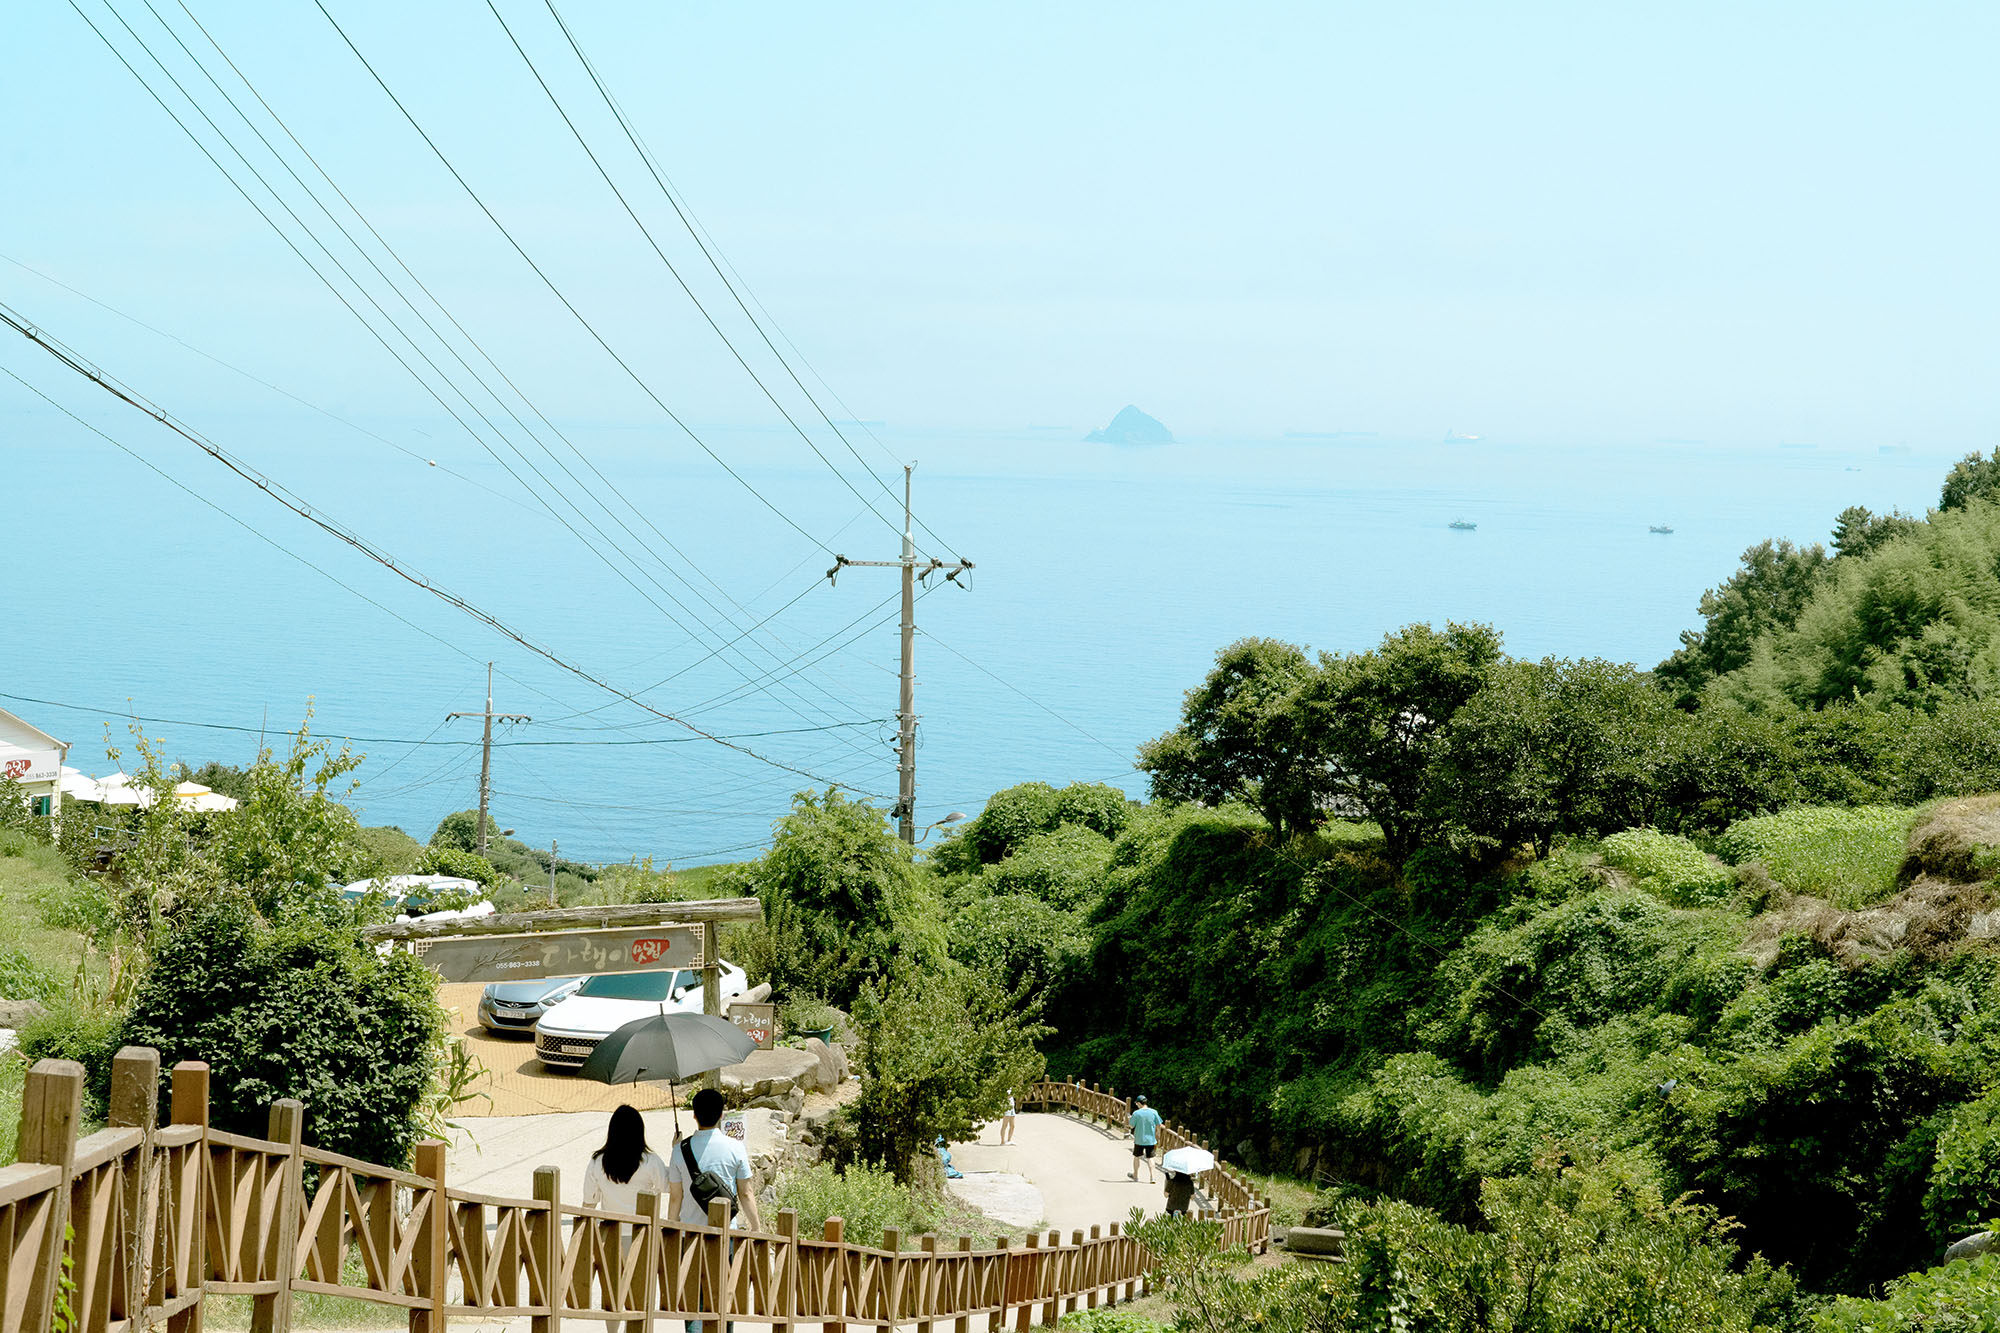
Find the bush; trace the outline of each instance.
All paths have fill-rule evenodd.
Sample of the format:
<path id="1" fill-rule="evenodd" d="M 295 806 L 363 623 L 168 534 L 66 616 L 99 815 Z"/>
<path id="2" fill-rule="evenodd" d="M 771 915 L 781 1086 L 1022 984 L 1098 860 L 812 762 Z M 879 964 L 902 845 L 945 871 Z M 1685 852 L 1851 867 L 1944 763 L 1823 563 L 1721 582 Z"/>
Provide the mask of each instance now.
<path id="1" fill-rule="evenodd" d="M 828 1217 L 842 1217 L 845 1237 L 850 1243 L 878 1246 L 886 1229 L 895 1228 L 903 1232 L 904 1248 L 916 1248 L 923 1234 L 936 1228 L 947 1215 L 941 1201 L 921 1190 L 899 1183 L 889 1170 L 857 1163 L 840 1170 L 826 1162 L 818 1162 L 783 1174 L 777 1186 L 777 1208 L 797 1210 L 801 1236 L 819 1236 Z"/>
<path id="2" fill-rule="evenodd" d="M 362 868 L 370 877 L 417 873 L 425 847 L 398 826 L 366 826 L 358 829 L 355 836 L 361 851 Z"/>
<path id="3" fill-rule="evenodd" d="M 505 882 L 504 877 L 488 860 L 471 851 L 463 851 L 447 846 L 434 846 L 423 850 L 419 858 L 419 873 L 451 876 L 474 880 L 483 887 L 492 888 Z"/>
<path id="4" fill-rule="evenodd" d="M 962 1141 L 1004 1110 L 1008 1093 L 1037 1081 L 1045 1068 L 1034 1042 L 1048 1030 L 1037 1024 L 1034 1008 L 974 973 L 947 963 L 937 970 L 900 975 L 881 990 L 865 987 L 853 1011 L 861 1048 L 857 1064 L 863 1085 L 855 1106 L 863 1158 L 883 1164 L 906 1182 L 920 1154 L 939 1136 Z"/>
<path id="5" fill-rule="evenodd" d="M 948 945 L 952 957 L 983 973 L 1009 991 L 1025 987 L 1034 995 L 1044 995 L 1066 969 L 1080 962 L 1088 951 L 1088 936 L 1079 919 L 1034 897 L 1010 893 L 977 900 L 960 911 L 951 922 Z"/>
<path id="6" fill-rule="evenodd" d="M 409 953 L 378 954 L 352 931 L 308 915 L 268 924 L 240 897 L 221 896 L 183 908 L 169 919 L 136 996 L 124 1040 L 159 1049 L 163 1067 L 184 1059 L 201 1059 L 211 1066 L 211 1120 L 219 1129 L 262 1136 L 272 1101 L 294 1096 L 305 1104 L 307 1140 L 317 1146 L 382 1165 L 403 1165 L 420 1131 L 420 1103 L 430 1086 L 444 1017 L 436 998 L 437 980 Z"/>
<path id="7" fill-rule="evenodd" d="M 1076 911 L 1092 905 L 1101 892 L 1102 880 L 1112 845 L 1105 837 L 1085 827 L 1065 826 L 1028 838 L 1009 856 L 987 869 L 980 882 L 990 893 L 1026 895 L 1063 911 Z"/>
<path id="8" fill-rule="evenodd" d="M 19 1053 L 30 1064 L 42 1059 L 76 1060 L 87 1071 L 83 1112 L 87 1121 L 102 1122 L 107 1112 L 113 1058 L 122 1045 L 126 1016 L 116 1008 L 88 1003 L 73 997 L 52 1001 L 47 1009 L 19 1032 Z"/>
<path id="9" fill-rule="evenodd" d="M 1988 1253 L 1892 1281 L 1880 1301 L 1843 1297 L 1813 1318 L 1815 1333 L 1978 1333 L 2000 1327 L 2000 1254 Z"/>
<path id="10" fill-rule="evenodd" d="M 117 925 L 115 905 L 101 881 L 71 875 L 44 889 L 36 898 L 37 911 L 44 925 L 52 929 L 72 932 L 91 938 L 101 938 Z"/>
<path id="11" fill-rule="evenodd" d="M 1607 836 L 1602 843 L 1604 863 L 1632 874 L 1639 886 L 1681 907 L 1704 906 L 1722 901 L 1730 895 L 1733 879 L 1728 869 L 1714 862 L 1690 840 L 1649 829 L 1633 829 Z"/>
<path id="12" fill-rule="evenodd" d="M 1836 807 L 1797 807 L 1778 814 L 1738 820 L 1720 838 L 1719 851 L 1730 863 L 1761 862 L 1780 883 L 1794 892 L 1824 898 L 1838 906 L 1851 909 L 1872 905 L 1894 895 L 1916 811 L 1889 806 Z"/>
<path id="13" fill-rule="evenodd" d="M 1996 1212 L 1996 1201 L 2000 1201 L 2000 1089 L 1994 1089 L 1977 1100 L 1957 1106 L 1943 1117 L 1944 1123 L 1938 1137 L 1923 1202 L 1924 1221 L 1932 1239 L 1943 1245 L 1983 1226 Z"/>

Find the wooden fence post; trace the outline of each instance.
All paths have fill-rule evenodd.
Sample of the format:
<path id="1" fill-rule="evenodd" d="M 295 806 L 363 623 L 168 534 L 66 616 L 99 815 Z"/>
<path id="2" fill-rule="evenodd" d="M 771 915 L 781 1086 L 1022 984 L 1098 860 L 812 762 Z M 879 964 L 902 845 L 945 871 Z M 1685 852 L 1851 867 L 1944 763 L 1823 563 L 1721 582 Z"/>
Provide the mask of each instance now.
<path id="1" fill-rule="evenodd" d="M 408 1317 L 408 1333 L 446 1333 L 447 1324 L 444 1312 L 448 1274 L 446 1263 L 448 1228 L 448 1208 L 446 1178 L 447 1147 L 442 1141 L 426 1138 L 415 1146 L 414 1173 L 431 1181 L 429 1206 L 424 1214 L 412 1255 L 413 1274 L 421 1294 L 430 1302 L 427 1308 L 411 1308 Z"/>
<path id="2" fill-rule="evenodd" d="M 954 1296 L 961 1311 L 966 1310 L 976 1303 L 979 1295 L 976 1283 L 972 1279 L 970 1260 L 962 1260 L 960 1266 L 961 1286 Z M 954 1333 L 970 1333 L 970 1314 L 962 1313 L 955 1318 Z M 958 1250 L 962 1255 L 969 1254 L 972 1249 L 972 1238 L 968 1235 L 961 1235 L 958 1239 Z"/>
<path id="3" fill-rule="evenodd" d="M 901 1321 L 905 1265 L 899 1257 L 902 1249 L 902 1231 L 897 1228 L 884 1228 L 881 1244 L 890 1257 L 881 1262 L 878 1272 L 877 1290 L 888 1320 L 887 1328 L 894 1329 Z"/>
<path id="4" fill-rule="evenodd" d="M 832 1251 L 833 1277 L 828 1286 L 828 1315 L 833 1316 L 822 1323 L 823 1333 L 844 1333 L 845 1323 L 840 1317 L 845 1311 L 846 1260 L 844 1248 L 837 1248 Z M 842 1246 L 844 1231 L 844 1220 L 837 1216 L 827 1218 L 824 1225 L 823 1240 L 837 1247 Z"/>
<path id="5" fill-rule="evenodd" d="M 560 1210 L 560 1175 L 557 1167 L 543 1166 L 534 1170 L 532 1192 L 534 1200 L 547 1205 L 530 1228 L 530 1244 L 534 1246 L 542 1284 L 540 1293 L 529 1291 L 530 1304 L 547 1306 L 548 1313 L 531 1316 L 531 1333 L 560 1333 L 566 1289 L 560 1277 L 564 1248 Z"/>
<path id="6" fill-rule="evenodd" d="M 728 1287 L 728 1274 L 730 1259 L 730 1205 L 719 1197 L 710 1202 L 706 1224 L 719 1234 L 704 1238 L 706 1266 L 715 1303 L 715 1333 L 724 1333 L 727 1327 L 726 1318 L 731 1302 Z M 708 1325 L 704 1321 L 704 1333 L 709 1333 Z"/>
<path id="7" fill-rule="evenodd" d="M 187 1283 L 194 1289 L 205 1288 L 208 1280 L 207 1229 L 209 1170 L 206 1135 L 209 1116 L 209 1065 L 200 1061 L 180 1061 L 171 1069 L 170 1122 L 176 1125 L 201 1125 L 204 1137 L 188 1149 L 194 1158 L 193 1197 L 182 1197 L 175 1222 L 181 1234 L 173 1239 L 176 1247 L 185 1246 Z M 202 1333 L 204 1296 L 167 1320 L 167 1333 Z"/>
<path id="8" fill-rule="evenodd" d="M 1095 1309 L 1099 1306 L 1101 1284 L 1104 1274 L 1103 1256 L 1105 1247 L 1098 1244 L 1102 1235 L 1100 1225 L 1092 1225 L 1089 1231 L 1089 1238 L 1092 1243 L 1089 1250 L 1086 1309 Z"/>
<path id="9" fill-rule="evenodd" d="M 933 1320 L 929 1317 L 935 1312 L 941 1287 L 938 1277 L 939 1270 L 937 1265 L 938 1239 L 935 1234 L 926 1233 L 920 1240 L 920 1249 L 924 1257 L 920 1269 L 922 1276 L 917 1285 L 918 1314 L 922 1316 L 917 1323 L 917 1333 L 933 1333 Z"/>
<path id="10" fill-rule="evenodd" d="M 987 1333 L 999 1333 L 1006 1328 L 1008 1310 L 1012 1292 L 1012 1256 L 1010 1250 L 1010 1238 L 1004 1236 L 997 1238 L 996 1247 L 1000 1253 L 997 1308 L 988 1316 Z"/>
<path id="11" fill-rule="evenodd" d="M 275 1293 L 252 1297 L 251 1333 L 289 1333 L 292 1316 L 292 1287 L 296 1270 L 296 1246 L 302 1218 L 303 1163 L 302 1154 L 303 1104 L 296 1099 L 286 1098 L 274 1102 L 269 1110 L 267 1138 L 284 1146 L 288 1155 L 280 1168 L 278 1205 L 275 1218 L 277 1233 L 266 1253 L 277 1284 Z"/>
<path id="12" fill-rule="evenodd" d="M 657 1292 L 662 1201 L 658 1194 L 641 1193 L 638 1199 L 638 1212 L 647 1219 L 635 1241 L 641 1271 L 635 1294 L 642 1316 L 636 1325 L 627 1322 L 624 1333 L 652 1333 Z"/>
<path id="13" fill-rule="evenodd" d="M 1023 1266 L 1023 1271 L 1029 1276 L 1025 1284 L 1030 1288 L 1021 1293 L 1022 1301 L 1016 1316 L 1016 1333 L 1026 1333 L 1032 1324 L 1036 1299 L 1039 1295 L 1042 1267 L 1038 1256 L 1027 1256 L 1028 1260 Z M 1040 1243 L 1039 1234 L 1030 1233 L 1025 1239 L 1026 1246 L 1031 1250 L 1038 1250 Z"/>
<path id="14" fill-rule="evenodd" d="M 1130 1245 L 1121 1243 L 1121 1225 L 1115 1222 L 1109 1225 L 1108 1235 L 1113 1243 L 1108 1247 L 1111 1281 L 1106 1288 L 1106 1305 L 1116 1306 L 1129 1292 L 1121 1280 L 1127 1263 L 1126 1255 Z"/>
<path id="15" fill-rule="evenodd" d="M 68 1217 L 75 1146 L 80 1117 L 84 1070 L 76 1061 L 42 1059 L 32 1067 L 24 1084 L 16 1154 L 19 1162 L 53 1165 L 60 1169 L 60 1180 L 51 1195 L 48 1225 L 28 1278 L 26 1307 L 21 1316 L 20 1333 L 47 1333 L 53 1324 Z"/>
<path id="16" fill-rule="evenodd" d="M 159 1054 L 154 1048 L 129 1046 L 120 1048 L 113 1061 L 109 1122 L 112 1127 L 139 1129 L 141 1141 L 124 1176 L 122 1201 L 126 1237 L 122 1289 L 109 1311 L 110 1318 L 136 1320 L 145 1308 L 151 1284 L 150 1261 L 155 1254 L 156 1190 L 164 1185 L 153 1168 L 159 1097 Z"/>
<path id="17" fill-rule="evenodd" d="M 784 1243 L 781 1260 L 782 1266 L 778 1274 L 777 1317 L 772 1321 L 773 1333 L 791 1333 L 796 1319 L 801 1278 L 802 1252 L 799 1245 L 797 1210 L 788 1208 L 778 1212 L 777 1230 Z"/>

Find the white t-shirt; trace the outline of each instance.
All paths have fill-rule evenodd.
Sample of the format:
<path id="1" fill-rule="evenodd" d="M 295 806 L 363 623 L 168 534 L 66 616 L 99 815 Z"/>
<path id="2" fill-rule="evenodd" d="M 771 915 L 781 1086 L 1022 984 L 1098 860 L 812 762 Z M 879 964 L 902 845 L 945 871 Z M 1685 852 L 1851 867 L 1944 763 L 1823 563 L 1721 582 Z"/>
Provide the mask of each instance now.
<path id="1" fill-rule="evenodd" d="M 582 1204 L 628 1214 L 638 1212 L 638 1195 L 649 1192 L 661 1198 L 664 1209 L 670 1178 L 666 1164 L 657 1153 L 649 1150 L 643 1154 L 630 1179 L 625 1182 L 612 1181 L 606 1174 L 601 1154 L 594 1154 L 585 1170 Z"/>
<path id="2" fill-rule="evenodd" d="M 731 1224 L 737 1228 L 745 1225 L 740 1200 L 753 1172 L 743 1145 L 717 1129 L 701 1129 L 690 1135 L 687 1141 L 692 1147 L 697 1164 L 702 1171 L 711 1171 L 735 1183 L 739 1201 Z M 705 1225 L 708 1219 L 705 1211 L 688 1188 L 692 1181 L 683 1152 L 677 1143 L 667 1158 L 665 1178 L 669 1184 L 679 1184 L 683 1190 L 679 1220 L 689 1225 Z"/>

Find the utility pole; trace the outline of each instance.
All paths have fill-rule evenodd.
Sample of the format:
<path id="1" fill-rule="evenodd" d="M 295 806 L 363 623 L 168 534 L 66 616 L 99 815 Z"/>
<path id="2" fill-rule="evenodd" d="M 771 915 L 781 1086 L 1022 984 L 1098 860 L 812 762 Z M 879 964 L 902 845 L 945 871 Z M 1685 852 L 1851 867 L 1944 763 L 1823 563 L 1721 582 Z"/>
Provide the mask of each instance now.
<path id="1" fill-rule="evenodd" d="M 912 527 L 911 500 L 913 464 L 905 466 L 905 501 L 901 559 L 896 561 L 851 560 L 840 554 L 827 574 L 831 584 L 842 567 L 877 567 L 902 569 L 901 612 L 901 664 L 899 702 L 899 796 L 893 812 L 897 816 L 899 839 L 912 847 L 916 841 L 915 799 L 916 729 L 914 659 L 915 617 L 915 586 L 918 579 L 943 570 L 948 581 L 956 582 L 959 575 L 974 568 L 973 562 L 962 558 L 952 564 L 933 558 L 921 562 L 917 559 Z"/>
<path id="2" fill-rule="evenodd" d="M 557 896 L 556 879 L 556 863 L 558 858 L 559 846 L 557 840 L 552 837 L 551 848 L 551 857 L 549 875 L 549 907 L 554 908 L 559 905 Z"/>
<path id="3" fill-rule="evenodd" d="M 447 721 L 467 717 L 479 717 L 483 719 L 483 732 L 477 837 L 477 853 L 483 857 L 487 850 L 488 813 L 490 800 L 490 765 L 493 723 L 496 719 L 504 723 L 526 723 L 532 720 L 528 715 L 510 714 L 496 714 L 493 710 L 492 687 L 493 663 L 489 662 L 486 704 L 483 712 L 452 712 L 447 715 Z"/>

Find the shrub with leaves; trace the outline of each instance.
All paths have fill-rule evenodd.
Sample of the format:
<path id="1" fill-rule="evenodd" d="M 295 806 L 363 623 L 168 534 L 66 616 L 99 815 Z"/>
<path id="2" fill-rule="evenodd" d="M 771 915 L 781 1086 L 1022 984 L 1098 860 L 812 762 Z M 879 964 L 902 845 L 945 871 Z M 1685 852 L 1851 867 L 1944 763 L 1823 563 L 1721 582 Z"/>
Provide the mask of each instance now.
<path id="1" fill-rule="evenodd" d="M 243 896 L 223 893 L 176 911 L 155 943 L 153 961 L 139 986 L 123 1040 L 158 1048 L 164 1067 L 182 1059 L 201 1059 L 211 1066 L 211 1117 L 217 1127 L 238 1133 L 264 1134 L 270 1102 L 294 1096 L 305 1104 L 307 1140 L 318 1146 L 384 1165 L 404 1164 L 419 1132 L 423 1098 L 430 1087 L 444 1015 L 437 1002 L 437 980 L 410 953 L 379 954 L 350 928 L 305 913 L 267 924 Z"/>
<path id="2" fill-rule="evenodd" d="M 865 986 L 852 1014 L 861 1044 L 858 1066 L 863 1086 L 855 1106 L 862 1158 L 887 1166 L 900 1180 L 908 1181 L 917 1158 L 940 1134 L 950 1140 L 963 1140 L 1004 1109 L 1008 1093 L 1036 1081 L 1045 1069 L 1035 1041 L 1046 1032 L 1030 1005 L 971 971 L 947 963 L 938 969 L 901 974 L 880 989 Z"/>
<path id="3" fill-rule="evenodd" d="M 1843 1297 L 1814 1316 L 1814 1333 L 1983 1333 L 2000 1327 L 2000 1254 L 1989 1253 L 1891 1281 L 1880 1300 Z"/>
<path id="4" fill-rule="evenodd" d="M 1718 849 L 1731 863 L 1760 862 L 1787 890 L 1818 897 L 1848 909 L 1870 906 L 1893 895 L 1916 813 L 1908 808 L 1878 805 L 1855 807 L 1821 806 L 1798 807 L 1775 814 L 1736 821 L 1722 834 Z"/>
<path id="5" fill-rule="evenodd" d="M 823 1161 L 785 1172 L 777 1186 L 777 1207 L 797 1210 L 801 1235 L 819 1236 L 828 1217 L 842 1217 L 845 1238 L 852 1243 L 879 1246 L 885 1229 L 894 1228 L 903 1233 L 905 1248 L 916 1248 L 923 1234 L 936 1228 L 945 1216 L 941 1200 L 923 1190 L 899 1182 L 892 1172 L 857 1162 L 839 1170 Z"/>
<path id="6" fill-rule="evenodd" d="M 1729 898 L 1734 880 L 1728 869 L 1709 858 L 1698 846 L 1684 838 L 1644 828 L 1614 833 L 1603 840 L 1602 851 L 1605 864 L 1628 872 L 1640 887 L 1678 906 L 1707 906 Z"/>

